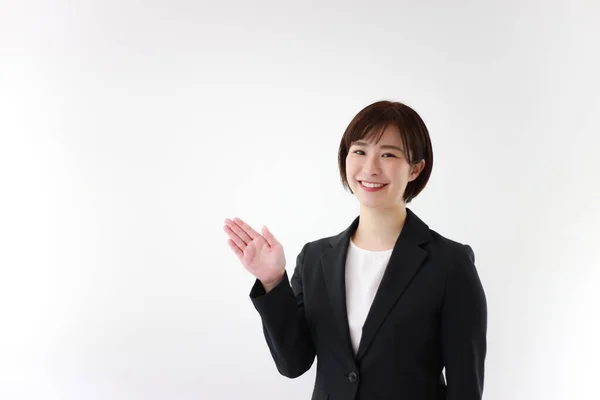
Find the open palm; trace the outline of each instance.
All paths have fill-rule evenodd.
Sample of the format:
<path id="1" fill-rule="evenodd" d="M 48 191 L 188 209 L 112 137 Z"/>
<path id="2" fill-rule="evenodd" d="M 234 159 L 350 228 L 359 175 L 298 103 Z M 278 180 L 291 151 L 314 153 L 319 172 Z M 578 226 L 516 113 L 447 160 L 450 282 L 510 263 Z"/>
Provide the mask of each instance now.
<path id="1" fill-rule="evenodd" d="M 265 285 L 275 282 L 281 279 L 285 271 L 286 262 L 283 247 L 265 225 L 262 230 L 262 235 L 257 233 L 255 230 L 239 218 L 235 218 L 232 220 L 226 218 L 224 229 L 229 236 L 228 243 L 230 247 L 247 270 Z"/>

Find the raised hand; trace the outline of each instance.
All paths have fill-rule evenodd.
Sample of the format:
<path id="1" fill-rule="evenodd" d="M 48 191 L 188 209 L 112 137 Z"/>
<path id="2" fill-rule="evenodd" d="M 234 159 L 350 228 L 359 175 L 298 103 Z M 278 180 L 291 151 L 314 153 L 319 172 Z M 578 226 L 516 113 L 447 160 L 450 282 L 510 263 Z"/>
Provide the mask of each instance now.
<path id="1" fill-rule="evenodd" d="M 262 230 L 262 235 L 257 233 L 255 230 L 239 218 L 225 220 L 224 230 L 229 235 L 228 245 L 236 255 L 244 267 L 262 283 L 267 292 L 279 283 L 284 276 L 286 263 L 283 247 L 265 225 Z"/>

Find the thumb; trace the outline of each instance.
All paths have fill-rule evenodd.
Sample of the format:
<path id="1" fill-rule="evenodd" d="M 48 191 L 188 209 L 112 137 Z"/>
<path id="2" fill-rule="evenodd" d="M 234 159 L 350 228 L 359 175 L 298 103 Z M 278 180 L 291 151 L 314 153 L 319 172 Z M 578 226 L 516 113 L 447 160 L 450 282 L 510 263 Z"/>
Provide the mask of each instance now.
<path id="1" fill-rule="evenodd" d="M 272 247 L 280 244 L 279 243 L 278 241 L 266 226 L 263 226 L 262 230 L 262 234 L 269 246 Z"/>

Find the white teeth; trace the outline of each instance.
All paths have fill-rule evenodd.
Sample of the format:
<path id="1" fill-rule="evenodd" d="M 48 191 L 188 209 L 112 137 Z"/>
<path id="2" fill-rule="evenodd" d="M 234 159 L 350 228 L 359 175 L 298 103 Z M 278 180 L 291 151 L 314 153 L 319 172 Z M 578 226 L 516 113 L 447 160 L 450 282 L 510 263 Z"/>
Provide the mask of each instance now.
<path id="1" fill-rule="evenodd" d="M 362 185 L 366 187 L 373 188 L 378 188 L 384 186 L 383 184 L 376 184 L 365 182 L 361 182 Z"/>

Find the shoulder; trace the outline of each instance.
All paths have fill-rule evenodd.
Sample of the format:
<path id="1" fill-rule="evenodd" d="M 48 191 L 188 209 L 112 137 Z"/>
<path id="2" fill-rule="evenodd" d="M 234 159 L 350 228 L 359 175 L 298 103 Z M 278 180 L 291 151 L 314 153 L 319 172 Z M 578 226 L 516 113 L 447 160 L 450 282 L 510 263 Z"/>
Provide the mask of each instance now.
<path id="1" fill-rule="evenodd" d="M 479 299 L 485 300 L 485 296 L 479 276 L 478 269 L 475 264 L 475 256 L 472 247 L 468 244 L 457 241 L 444 236 L 435 231 L 431 231 L 431 239 L 429 251 L 433 261 L 444 273 L 447 291 L 449 286 L 462 294 L 476 293 Z"/>
<path id="2" fill-rule="evenodd" d="M 428 251 L 436 253 L 436 255 L 444 257 L 457 263 L 461 263 L 465 262 L 474 263 L 475 259 L 474 253 L 472 248 L 469 244 L 460 242 L 447 237 L 434 230 L 430 229 L 431 241 L 426 247 Z"/>
<path id="3" fill-rule="evenodd" d="M 323 237 L 309 241 L 305 243 L 302 249 L 302 253 L 306 256 L 312 257 L 319 256 L 332 247 L 332 242 L 339 238 L 339 235 L 333 235 L 331 236 Z"/>
<path id="4" fill-rule="evenodd" d="M 444 264 L 469 263 L 474 263 L 474 252 L 469 244 L 459 242 L 439 233 L 438 231 L 432 229 L 413 212 L 408 210 L 409 218 L 395 246 L 401 245 L 419 246 L 428 252 L 432 258 L 440 261 L 444 260 Z M 358 216 L 346 229 L 336 234 L 319 238 L 305 243 L 301 251 L 302 259 L 315 259 L 332 250 L 335 252 L 341 252 L 346 248 L 351 234 L 358 224 Z"/>

